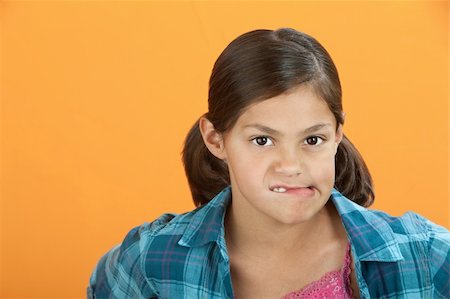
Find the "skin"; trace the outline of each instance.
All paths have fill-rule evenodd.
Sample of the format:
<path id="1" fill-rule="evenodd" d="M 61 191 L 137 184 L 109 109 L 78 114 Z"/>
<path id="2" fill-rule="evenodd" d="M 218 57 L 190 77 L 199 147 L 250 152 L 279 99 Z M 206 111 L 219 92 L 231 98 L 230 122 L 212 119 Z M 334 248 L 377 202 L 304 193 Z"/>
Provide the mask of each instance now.
<path id="1" fill-rule="evenodd" d="M 233 204 L 242 208 L 246 218 L 251 217 L 251 222 L 257 221 L 260 225 L 277 229 L 288 229 L 293 226 L 302 225 L 312 220 L 324 206 L 330 195 L 334 182 L 335 170 L 334 159 L 338 145 L 342 138 L 342 126 L 336 129 L 336 121 L 326 102 L 316 96 L 314 92 L 305 86 L 300 86 L 289 92 L 255 104 L 247 108 L 230 131 L 223 135 L 215 131 L 212 124 L 204 117 L 200 122 L 201 131 L 211 152 L 220 159 L 227 161 L 231 180 Z M 307 187 L 303 189 L 305 194 L 276 193 L 271 190 L 272 186 L 281 184 L 286 186 Z M 259 124 L 276 130 L 280 133 L 270 135 L 258 128 L 246 127 L 253 124 Z M 325 125 L 314 132 L 303 132 L 307 129 L 321 124 Z"/>
<path id="2" fill-rule="evenodd" d="M 226 239 L 230 258 L 233 284 L 237 297 L 248 298 L 250 293 L 254 295 L 263 290 L 265 295 L 279 296 L 303 286 L 307 283 L 317 279 L 327 272 L 339 269 L 342 265 L 346 244 L 346 234 L 339 217 L 332 203 L 328 203 L 335 177 L 335 155 L 343 134 L 341 125 L 337 126 L 335 118 L 324 100 L 320 98 L 307 86 L 301 85 L 283 94 L 247 107 L 231 130 L 222 134 L 216 131 L 207 118 L 200 118 L 199 125 L 205 144 L 213 155 L 227 162 L 230 174 L 232 193 L 232 203 L 227 212 L 225 222 Z M 274 192 L 273 187 L 281 185 L 287 187 L 295 187 L 283 193 Z M 267 281 L 273 281 L 273 275 L 280 278 L 278 283 L 272 283 L 271 287 L 267 287 Z M 248 272 L 247 268 L 257 270 Z"/>

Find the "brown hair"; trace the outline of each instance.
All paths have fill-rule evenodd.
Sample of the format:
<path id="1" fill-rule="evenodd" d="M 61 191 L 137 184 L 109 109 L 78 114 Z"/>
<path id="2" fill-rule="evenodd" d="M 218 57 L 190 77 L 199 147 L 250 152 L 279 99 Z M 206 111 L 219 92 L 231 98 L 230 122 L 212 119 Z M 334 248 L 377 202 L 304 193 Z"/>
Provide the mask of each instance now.
<path id="1" fill-rule="evenodd" d="M 342 104 L 342 92 L 337 70 L 330 56 L 320 43 L 307 34 L 288 28 L 282 28 L 275 31 L 269 30 L 257 30 L 246 33 L 238 37 L 229 44 L 215 62 L 209 84 L 208 112 L 204 115 L 214 126 L 219 133 L 224 133 L 231 129 L 239 117 L 250 104 L 277 96 L 301 84 L 307 84 L 325 101 L 336 119 L 338 125 L 344 123 Z M 194 202 L 197 206 L 205 204 L 230 183 L 229 173 L 226 163 L 212 155 L 204 144 L 199 128 L 198 119 L 187 135 L 182 153 L 185 170 Z M 358 151 L 344 134 L 335 157 L 336 163 L 336 172 L 335 187 L 347 197 L 362 206 L 368 206 L 374 201 L 374 195 L 371 176 L 365 163 Z"/>

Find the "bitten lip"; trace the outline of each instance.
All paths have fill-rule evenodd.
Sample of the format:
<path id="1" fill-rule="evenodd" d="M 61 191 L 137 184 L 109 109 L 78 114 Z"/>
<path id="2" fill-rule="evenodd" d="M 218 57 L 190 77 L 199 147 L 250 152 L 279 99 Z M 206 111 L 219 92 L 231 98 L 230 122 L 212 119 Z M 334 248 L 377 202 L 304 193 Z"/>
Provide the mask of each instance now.
<path id="1" fill-rule="evenodd" d="M 272 191 L 276 188 L 283 188 L 287 190 L 296 189 L 307 188 L 311 188 L 311 186 L 292 186 L 280 184 L 275 184 L 277 185 L 273 185 L 270 187 L 270 191 L 271 189 Z"/>

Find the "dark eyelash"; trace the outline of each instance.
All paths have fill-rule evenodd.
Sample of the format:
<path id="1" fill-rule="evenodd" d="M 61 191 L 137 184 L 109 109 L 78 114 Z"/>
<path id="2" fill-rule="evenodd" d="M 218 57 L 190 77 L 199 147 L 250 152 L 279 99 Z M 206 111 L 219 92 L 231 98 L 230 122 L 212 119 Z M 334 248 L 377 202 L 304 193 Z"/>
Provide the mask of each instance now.
<path id="1" fill-rule="evenodd" d="M 312 135 L 307 137 L 304 139 L 306 141 L 311 138 L 317 138 L 322 140 L 322 144 L 324 141 L 325 143 L 327 139 L 323 136 L 316 135 Z M 312 145 L 310 146 L 314 146 L 316 145 Z"/>
<path id="2" fill-rule="evenodd" d="M 266 138 L 266 139 L 271 141 L 272 143 L 274 142 L 272 138 L 268 136 L 264 135 L 258 135 L 260 136 L 256 136 L 250 139 L 251 143 L 252 142 L 259 138 Z M 260 145 L 258 146 L 262 146 L 264 145 Z"/>
<path id="3" fill-rule="evenodd" d="M 305 139 L 309 138 L 314 137 L 320 138 L 324 140 L 326 139 L 326 137 L 322 135 L 310 135 L 312 136 L 307 136 Z"/>
<path id="4" fill-rule="evenodd" d="M 274 143 L 274 141 L 270 136 L 264 135 L 260 135 L 250 138 L 251 143 L 252 142 L 259 138 L 265 138 L 269 140 L 273 143 Z M 309 139 L 310 138 L 316 138 L 321 139 L 322 143 L 327 141 L 327 138 L 324 136 L 316 135 L 312 135 L 310 136 L 309 136 L 304 139 L 305 141 Z M 259 146 L 264 146 L 262 145 L 261 145 Z M 312 145 L 310 146 L 315 146 L 313 145 Z"/>
<path id="5" fill-rule="evenodd" d="M 253 137 L 249 140 L 253 140 L 257 138 L 266 138 L 271 140 L 273 139 L 269 136 L 263 135 L 260 135 Z"/>

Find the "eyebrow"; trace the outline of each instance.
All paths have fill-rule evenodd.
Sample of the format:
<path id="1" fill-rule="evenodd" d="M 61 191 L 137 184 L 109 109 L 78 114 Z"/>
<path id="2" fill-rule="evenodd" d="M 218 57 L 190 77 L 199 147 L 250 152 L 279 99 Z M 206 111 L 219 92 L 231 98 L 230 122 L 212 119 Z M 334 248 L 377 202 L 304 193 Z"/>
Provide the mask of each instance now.
<path id="1" fill-rule="evenodd" d="M 250 124 L 243 127 L 244 129 L 249 128 L 254 128 L 265 133 L 272 135 L 278 136 L 283 135 L 283 134 L 276 130 L 272 128 L 259 124 Z M 330 123 L 320 123 L 305 129 L 302 133 L 305 134 L 309 134 L 317 131 L 325 127 L 328 127 L 333 125 Z"/>

